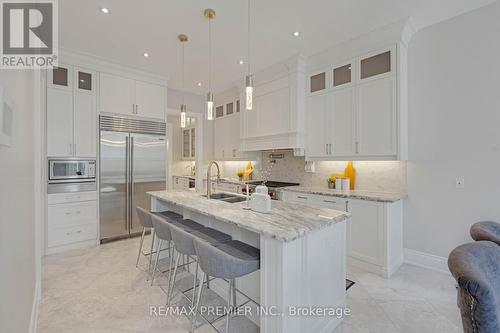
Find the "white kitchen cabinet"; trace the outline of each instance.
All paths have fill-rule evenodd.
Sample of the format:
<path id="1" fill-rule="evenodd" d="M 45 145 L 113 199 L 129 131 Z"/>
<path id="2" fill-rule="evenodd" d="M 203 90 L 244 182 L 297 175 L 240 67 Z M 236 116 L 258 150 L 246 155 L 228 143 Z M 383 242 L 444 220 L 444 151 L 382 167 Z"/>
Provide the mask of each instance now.
<path id="1" fill-rule="evenodd" d="M 145 82 L 139 81 L 135 81 L 135 93 L 136 115 L 144 117 L 160 119 L 164 119 L 164 93 L 165 89 L 162 86 Z"/>
<path id="2" fill-rule="evenodd" d="M 354 100 L 354 88 L 349 87 L 320 94 L 311 95 L 308 99 L 308 122 L 307 157 L 322 158 L 353 156 L 354 152 L 355 129 Z"/>
<path id="3" fill-rule="evenodd" d="M 47 155 L 51 157 L 69 157 L 73 156 L 73 92 L 69 90 L 56 89 L 48 87 L 47 92 Z"/>
<path id="4" fill-rule="evenodd" d="M 383 265 L 384 223 L 383 206 L 381 203 L 358 200 L 349 200 L 348 209 L 351 214 L 351 219 L 348 225 L 348 255 L 368 263 L 379 266 Z"/>
<path id="5" fill-rule="evenodd" d="M 236 160 L 247 159 L 248 155 L 240 151 L 240 122 L 239 117 L 241 116 L 237 113 L 218 118 L 214 120 L 214 160 Z"/>
<path id="6" fill-rule="evenodd" d="M 100 73 L 100 113 L 110 113 L 129 116 L 137 116 L 164 120 L 165 88 L 159 85 L 115 75 L 104 73 Z"/>
<path id="7" fill-rule="evenodd" d="M 397 153 L 396 143 L 397 137 L 397 131 L 396 124 L 397 120 L 396 99 L 396 78 L 392 76 L 363 83 L 358 86 L 357 93 L 357 102 L 358 106 L 357 113 L 357 146 L 356 153 L 362 156 L 368 157 L 373 156 L 395 156 Z"/>
<path id="8" fill-rule="evenodd" d="M 119 76 L 104 73 L 100 73 L 100 112 L 126 115 L 131 115 L 135 114 L 134 91 L 134 81 L 131 79 Z"/>
<path id="9" fill-rule="evenodd" d="M 330 104 L 330 94 L 326 93 L 310 96 L 308 99 L 308 121 L 307 134 L 308 132 L 307 141 L 307 157 L 321 157 L 328 156 L 329 150 L 329 145 L 331 140 L 328 118 L 329 120 Z"/>
<path id="10" fill-rule="evenodd" d="M 89 243 L 97 244 L 98 240 L 98 221 L 97 192 L 92 191 L 88 192 L 82 192 L 58 194 L 48 194 L 47 224 L 47 248 L 46 253 L 53 253 L 65 250 L 76 244 Z"/>
<path id="11" fill-rule="evenodd" d="M 317 77 L 318 72 L 312 72 L 309 76 L 309 91 L 307 111 L 307 118 L 308 124 L 306 158 L 310 160 L 382 160 L 405 159 L 407 142 L 404 138 L 407 126 L 405 114 L 407 109 L 404 105 L 405 98 L 398 98 L 398 92 L 404 90 L 405 79 L 399 76 L 397 52 L 398 47 L 390 47 L 363 55 L 355 59 L 322 71 L 327 77 L 323 80 L 328 83 L 324 89 L 318 89 Z M 405 74 L 405 69 L 401 64 L 400 69 Z"/>
<path id="12" fill-rule="evenodd" d="M 74 95 L 74 155 L 81 157 L 96 157 L 97 114 L 96 77 L 96 72 L 81 68 L 75 68 L 75 76 L 78 80 L 75 82 Z"/>
<path id="13" fill-rule="evenodd" d="M 390 277 L 399 267 L 403 261 L 402 200 L 394 202 L 382 202 L 354 199 L 349 199 L 332 196 L 302 193 L 290 191 L 282 191 L 280 197 L 283 201 L 300 203 L 349 212 L 351 217 L 347 224 L 347 245 L 348 261 L 352 264 L 386 277 Z"/>
<path id="14" fill-rule="evenodd" d="M 60 86 L 53 82 L 55 76 L 59 76 L 62 74 L 53 74 L 53 71 L 49 71 L 48 80 L 46 107 L 47 123 L 47 155 L 51 157 L 96 157 L 96 126 L 97 120 L 96 105 L 95 72 L 77 67 L 67 66 L 68 70 L 71 70 L 71 75 L 74 79 L 65 81 L 59 77 L 59 83 L 66 82 L 73 82 L 72 87 Z"/>

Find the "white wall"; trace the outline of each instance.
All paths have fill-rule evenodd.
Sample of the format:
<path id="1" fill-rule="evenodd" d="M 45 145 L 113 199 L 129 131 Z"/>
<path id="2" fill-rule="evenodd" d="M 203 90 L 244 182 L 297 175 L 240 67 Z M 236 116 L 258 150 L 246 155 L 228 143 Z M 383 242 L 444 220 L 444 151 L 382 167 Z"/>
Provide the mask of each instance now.
<path id="1" fill-rule="evenodd" d="M 462 243 L 470 241 L 469 228 L 476 221 L 487 219 L 500 221 L 500 138 L 500 3 L 491 5 L 420 31 L 412 39 L 409 50 L 409 135 L 408 190 L 409 196 L 405 209 L 405 247 L 439 256 L 446 257 L 453 248 Z M 465 189 L 455 189 L 455 179 L 458 175 L 465 177 Z"/>
<path id="2" fill-rule="evenodd" d="M 35 285 L 36 275 L 35 262 L 34 185 L 34 76 L 32 71 L 0 70 L 0 86 L 4 87 L 6 93 L 12 102 L 13 118 L 13 134 L 11 147 L 0 146 L 0 332 L 28 332 L 30 325 L 30 319 L 35 292 Z"/>

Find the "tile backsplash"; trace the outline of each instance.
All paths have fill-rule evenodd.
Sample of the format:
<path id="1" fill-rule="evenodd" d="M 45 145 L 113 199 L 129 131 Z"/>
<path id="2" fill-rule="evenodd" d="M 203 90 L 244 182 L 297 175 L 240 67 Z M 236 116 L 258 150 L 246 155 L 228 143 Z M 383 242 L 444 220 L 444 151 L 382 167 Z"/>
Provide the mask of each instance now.
<path id="1" fill-rule="evenodd" d="M 406 192 L 406 162 L 402 161 L 355 161 L 354 166 L 356 170 L 356 190 L 387 192 Z M 283 159 L 275 159 L 276 163 L 272 166 L 269 179 L 277 181 L 292 182 L 297 182 L 304 186 L 323 187 L 327 188 L 327 182 L 328 176 L 332 173 L 343 173 L 346 166 L 347 162 L 339 162 L 325 161 L 315 162 L 315 173 L 309 173 L 305 172 L 305 158 L 293 156 L 293 152 L 285 151 Z M 237 171 L 242 169 L 246 166 L 247 162 L 222 162 L 222 172 L 224 177 L 232 178 L 236 178 Z M 253 162 L 255 171 L 255 178 L 260 179 L 261 170 L 268 170 L 271 164 L 269 156 L 269 153 L 262 153 L 261 161 L 257 162 Z"/>

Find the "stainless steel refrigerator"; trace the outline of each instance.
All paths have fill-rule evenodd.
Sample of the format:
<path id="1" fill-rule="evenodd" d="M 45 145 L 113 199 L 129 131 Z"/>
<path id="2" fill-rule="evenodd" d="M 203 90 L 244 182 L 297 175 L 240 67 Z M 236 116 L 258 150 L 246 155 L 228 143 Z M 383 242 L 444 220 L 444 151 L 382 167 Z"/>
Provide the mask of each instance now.
<path id="1" fill-rule="evenodd" d="M 150 199 L 146 192 L 166 189 L 166 158 L 165 123 L 107 116 L 102 115 L 100 119 L 100 182 L 100 238 L 102 242 L 139 235 L 143 230 L 139 222 L 135 207 L 139 206 L 149 210 L 150 206 Z"/>

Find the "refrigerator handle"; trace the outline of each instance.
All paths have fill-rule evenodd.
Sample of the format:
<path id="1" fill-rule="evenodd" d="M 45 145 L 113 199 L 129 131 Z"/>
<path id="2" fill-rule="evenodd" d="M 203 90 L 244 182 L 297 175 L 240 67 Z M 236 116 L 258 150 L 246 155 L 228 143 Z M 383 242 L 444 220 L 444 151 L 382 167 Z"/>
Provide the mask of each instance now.
<path id="1" fill-rule="evenodd" d="M 129 226 L 131 231 L 133 229 L 133 225 L 134 207 L 134 191 L 135 193 L 134 184 L 134 172 L 133 168 L 134 158 L 134 138 L 132 135 L 130 138 L 130 186 L 131 190 L 130 197 L 130 203 L 131 207 L 130 220 Z"/>
<path id="2" fill-rule="evenodd" d="M 125 176 L 126 198 L 126 210 L 125 231 L 129 231 L 128 225 L 129 227 L 130 213 L 130 204 L 129 199 L 130 201 L 129 190 L 129 138 L 127 135 L 126 140 L 125 155 Z"/>

